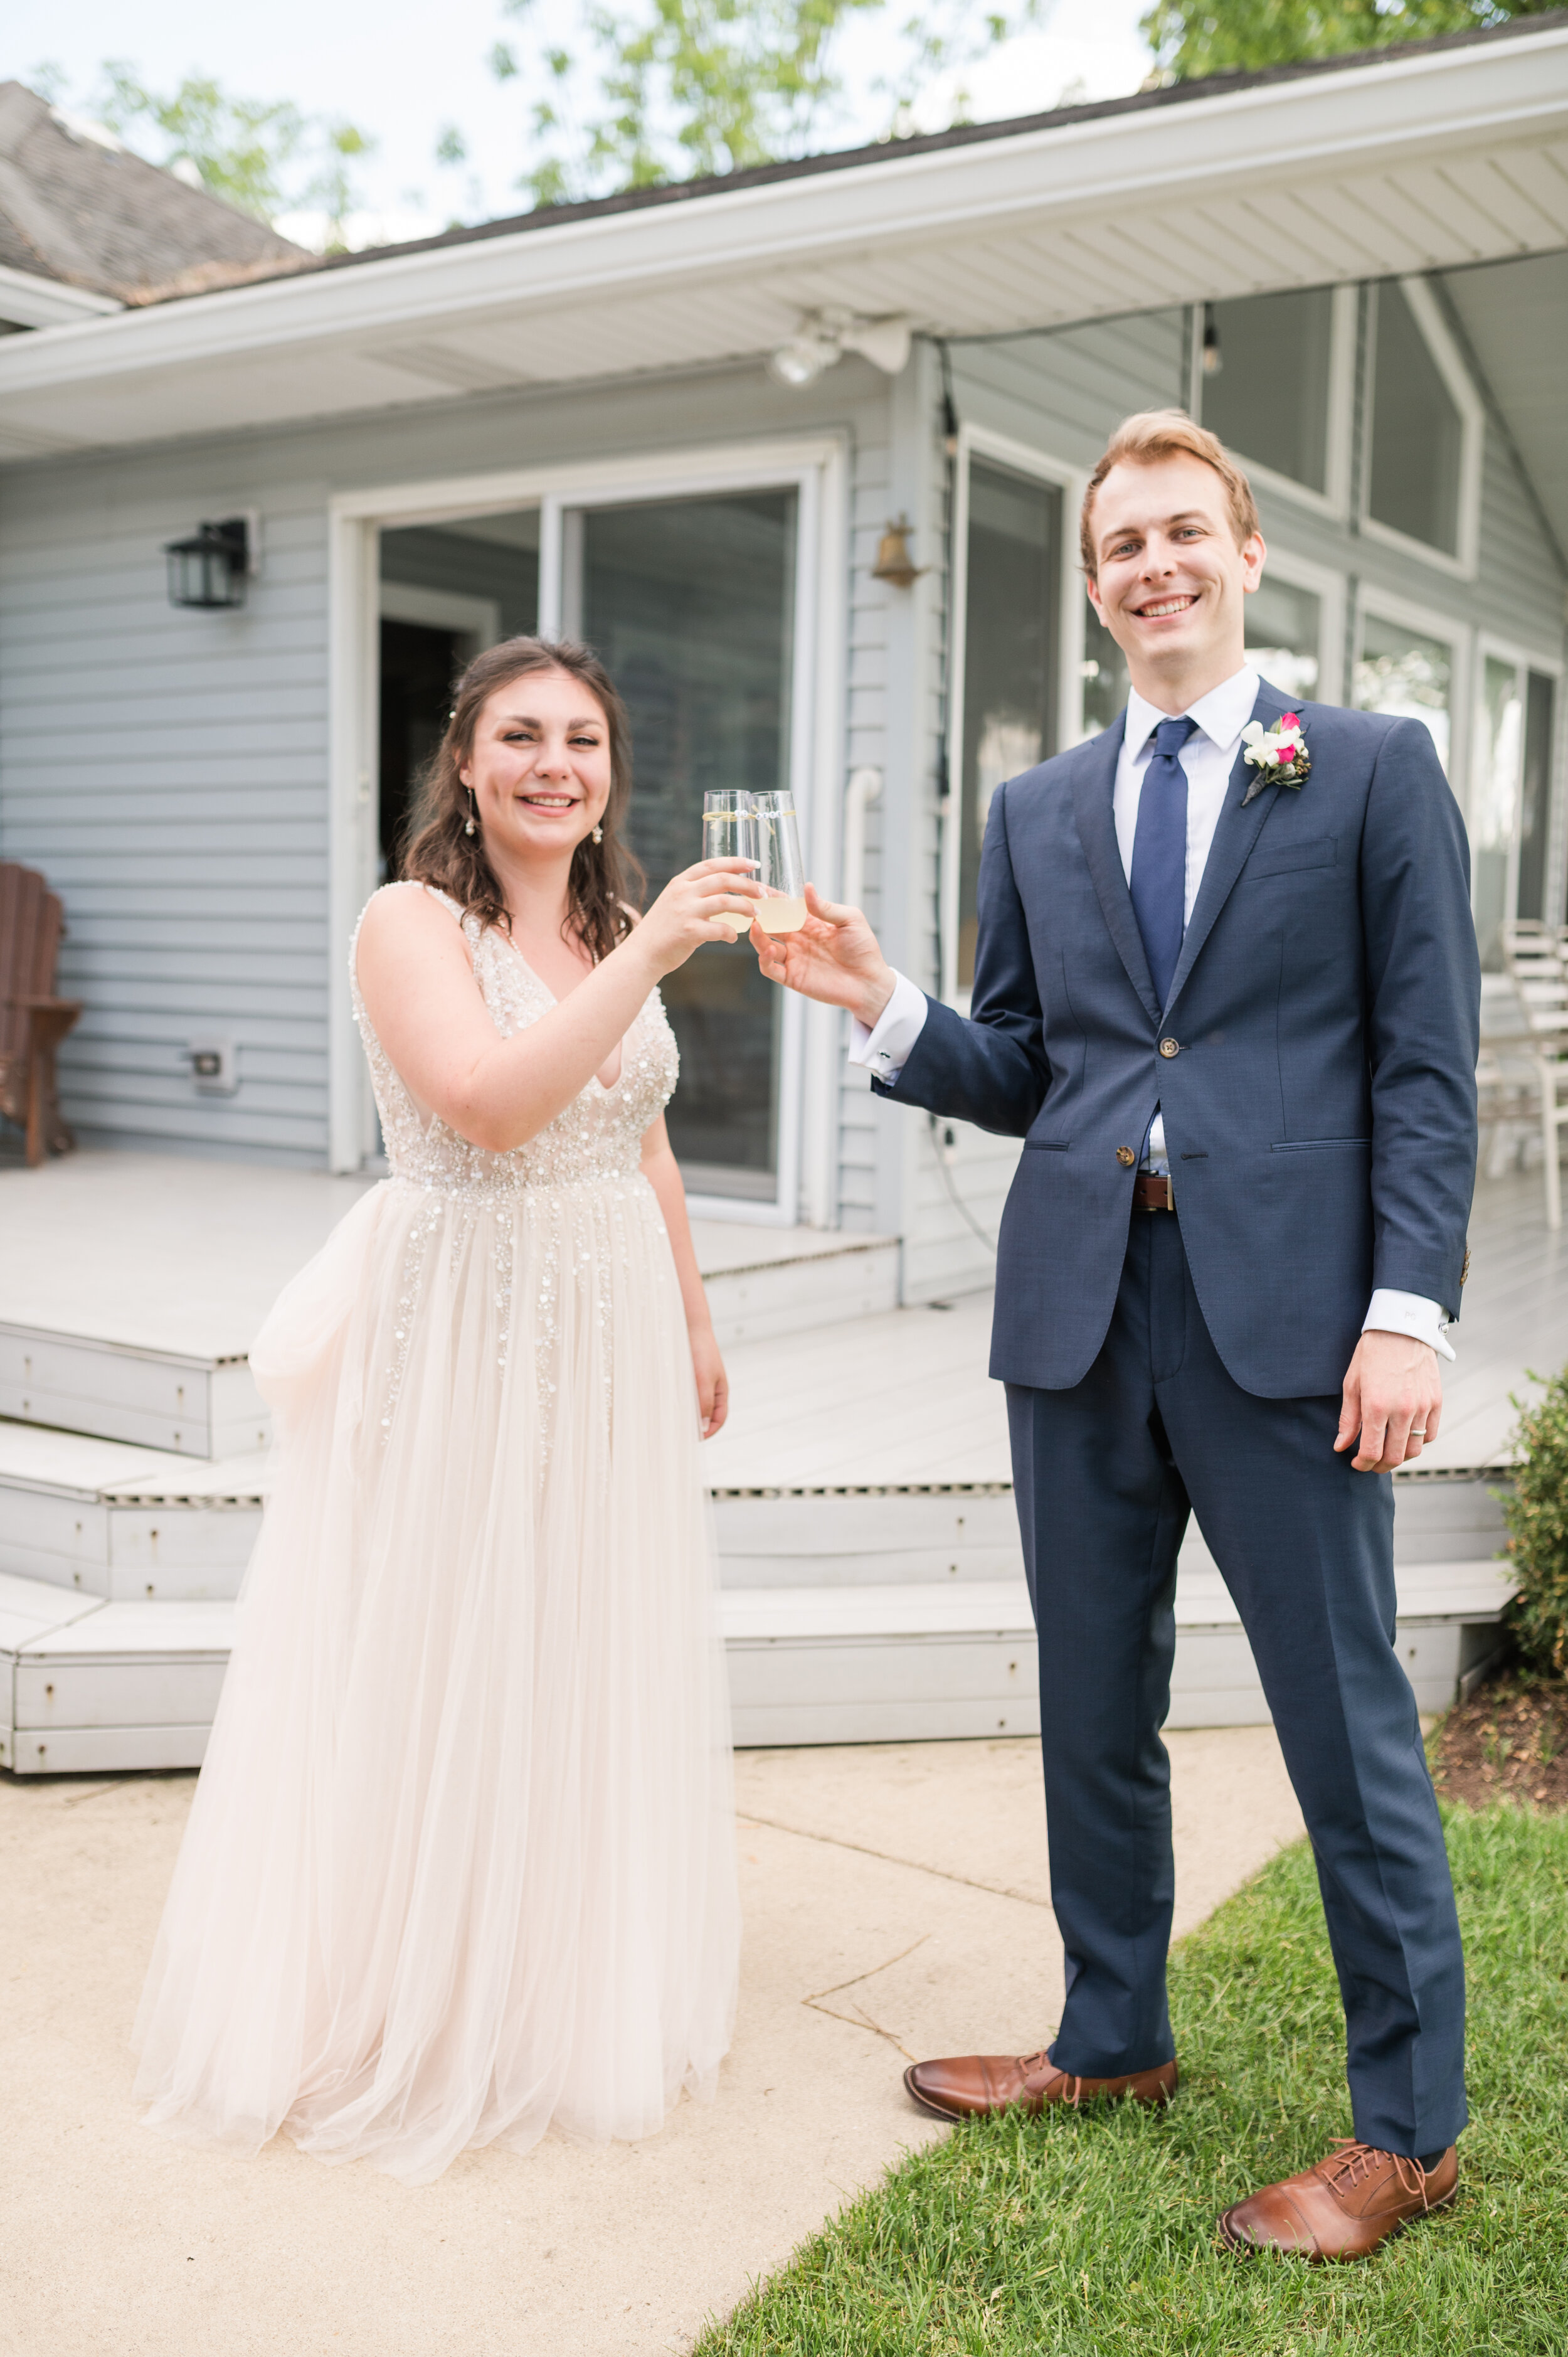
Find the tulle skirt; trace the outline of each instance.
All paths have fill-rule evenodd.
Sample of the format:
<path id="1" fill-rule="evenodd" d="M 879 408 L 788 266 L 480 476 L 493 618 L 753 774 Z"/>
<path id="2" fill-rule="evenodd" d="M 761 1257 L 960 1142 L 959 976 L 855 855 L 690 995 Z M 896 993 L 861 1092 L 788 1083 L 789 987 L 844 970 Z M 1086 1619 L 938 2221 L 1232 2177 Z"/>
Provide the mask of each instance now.
<path id="1" fill-rule="evenodd" d="M 728 1727 L 713 1538 L 701 1483 L 693 1373 L 673 1260 L 651 1189 L 639 1176 L 468 1200 L 394 1179 L 371 1191 L 279 1299 L 252 1355 L 278 1427 L 274 1490 L 239 1609 L 238 1636 L 137 2018 L 138 2090 L 164 2131 L 254 2151 L 280 2129 L 326 2160 L 366 2158 L 410 2183 L 430 2180 L 468 2145 L 532 2146 L 551 2125 L 585 2139 L 637 2138 L 656 2130 L 681 2090 L 710 2095 L 732 2030 L 738 1935 Z"/>

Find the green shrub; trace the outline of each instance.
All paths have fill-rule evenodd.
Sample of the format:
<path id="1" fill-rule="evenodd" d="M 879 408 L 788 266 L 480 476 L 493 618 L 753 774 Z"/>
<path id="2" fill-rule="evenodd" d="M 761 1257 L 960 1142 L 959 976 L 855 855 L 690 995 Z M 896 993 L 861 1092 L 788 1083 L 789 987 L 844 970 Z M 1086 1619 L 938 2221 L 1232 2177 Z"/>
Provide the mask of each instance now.
<path id="1" fill-rule="evenodd" d="M 1513 1491 L 1502 1494 L 1510 1535 L 1507 1551 L 1519 1586 L 1509 1616 L 1523 1652 L 1538 1665 L 1562 1675 L 1568 1673 L 1568 1368 L 1551 1380 L 1541 1401 L 1522 1411 L 1514 1438 L 1518 1459 Z"/>

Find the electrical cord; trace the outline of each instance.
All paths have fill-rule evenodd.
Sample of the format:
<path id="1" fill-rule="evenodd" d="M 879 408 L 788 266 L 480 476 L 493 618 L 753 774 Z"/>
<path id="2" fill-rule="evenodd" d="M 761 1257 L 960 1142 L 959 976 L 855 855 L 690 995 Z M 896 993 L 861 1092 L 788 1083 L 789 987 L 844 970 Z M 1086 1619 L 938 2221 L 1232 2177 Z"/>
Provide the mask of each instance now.
<path id="1" fill-rule="evenodd" d="M 957 1189 L 950 1160 L 952 1141 L 950 1134 L 940 1124 L 937 1115 L 929 1114 L 928 1117 L 938 1166 L 947 1195 L 954 1210 L 989 1252 L 994 1254 L 998 1247 L 997 1239 L 991 1236 L 981 1225 L 962 1200 Z"/>

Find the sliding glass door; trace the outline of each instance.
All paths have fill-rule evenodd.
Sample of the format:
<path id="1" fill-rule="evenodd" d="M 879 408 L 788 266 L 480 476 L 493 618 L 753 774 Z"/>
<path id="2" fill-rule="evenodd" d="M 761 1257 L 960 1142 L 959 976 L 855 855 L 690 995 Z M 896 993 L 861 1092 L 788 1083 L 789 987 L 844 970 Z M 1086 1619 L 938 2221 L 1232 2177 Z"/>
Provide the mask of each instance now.
<path id="1" fill-rule="evenodd" d="M 583 635 L 601 655 L 629 707 L 635 748 L 630 836 L 652 893 L 702 856 L 703 793 L 724 787 L 771 792 L 790 787 L 798 491 L 790 487 L 567 509 L 563 516 L 563 620 L 568 633 Z M 681 1049 L 681 1083 L 668 1117 L 671 1140 L 691 1191 L 744 1200 L 771 1200 L 779 1193 L 782 995 L 763 980 L 748 942 L 707 945 L 666 981 L 662 992 Z"/>

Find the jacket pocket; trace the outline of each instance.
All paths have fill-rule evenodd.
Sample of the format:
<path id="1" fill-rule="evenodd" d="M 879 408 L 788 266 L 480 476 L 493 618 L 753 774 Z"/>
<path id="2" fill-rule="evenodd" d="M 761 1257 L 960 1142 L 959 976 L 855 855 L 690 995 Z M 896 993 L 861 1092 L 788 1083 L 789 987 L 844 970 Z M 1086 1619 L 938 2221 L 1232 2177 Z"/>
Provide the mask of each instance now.
<path id="1" fill-rule="evenodd" d="M 1069 1151 L 1071 1141 L 1025 1139 L 1024 1151 Z"/>
<path id="2" fill-rule="evenodd" d="M 1326 835 L 1292 843 L 1282 843 L 1272 847 L 1262 842 L 1242 870 L 1243 880 L 1331 866 L 1337 864 L 1337 836 Z"/>
<path id="3" fill-rule="evenodd" d="M 1361 1148 L 1369 1148 L 1372 1141 L 1366 1137 L 1345 1136 L 1313 1140 L 1294 1140 L 1273 1143 L 1270 1150 L 1276 1153 L 1301 1152 L 1316 1152 Z"/>

